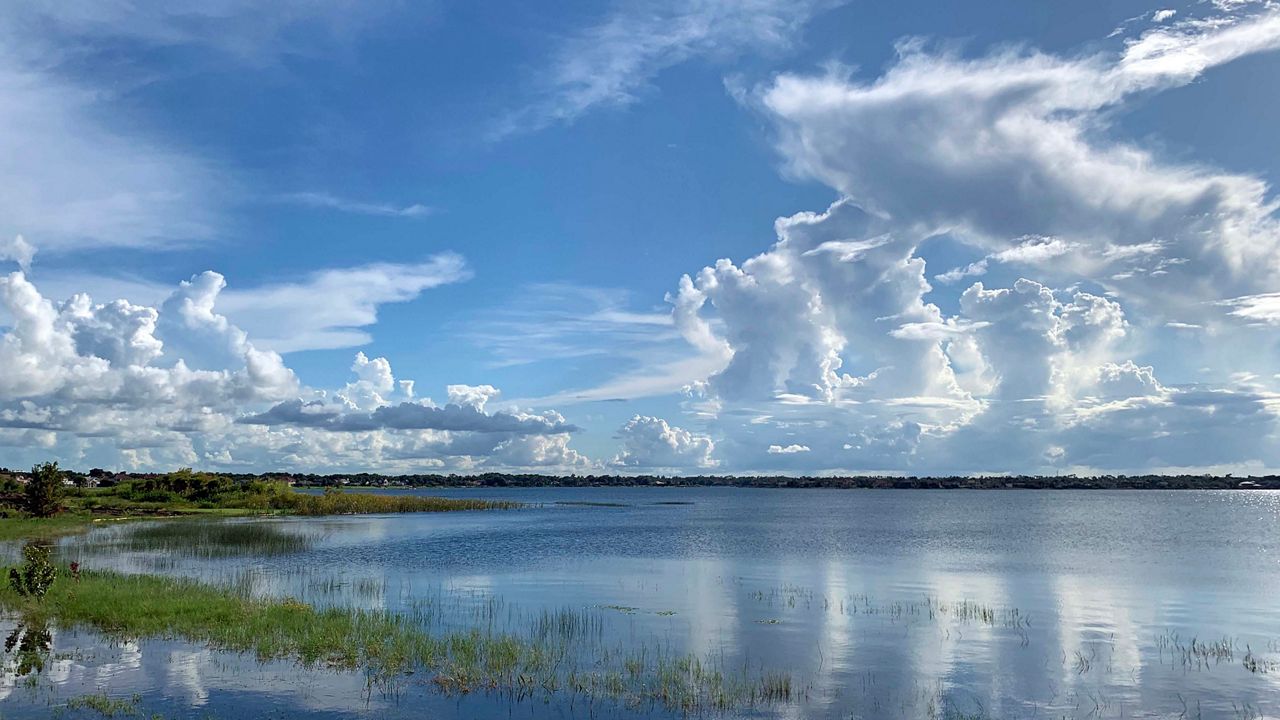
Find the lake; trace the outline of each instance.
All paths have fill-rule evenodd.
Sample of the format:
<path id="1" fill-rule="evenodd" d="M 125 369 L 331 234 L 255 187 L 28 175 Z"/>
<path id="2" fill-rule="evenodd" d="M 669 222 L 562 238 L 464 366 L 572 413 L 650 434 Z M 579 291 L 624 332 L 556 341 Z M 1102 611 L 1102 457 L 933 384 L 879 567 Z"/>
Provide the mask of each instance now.
<path id="1" fill-rule="evenodd" d="M 510 511 L 252 520 L 307 539 L 300 547 L 260 553 L 174 552 L 129 539 L 151 523 L 119 524 L 60 541 L 59 552 L 90 567 L 185 575 L 309 603 L 416 612 L 435 627 L 524 633 L 555 613 L 570 613 L 588 629 L 574 637 L 586 667 L 631 652 L 692 656 L 730 677 L 788 672 L 789 697 L 702 710 L 708 716 L 776 718 L 1072 717 L 1280 717 L 1280 491 L 1049 491 L 769 490 L 653 487 L 430 490 L 422 494 L 520 500 L 533 506 Z M 139 711 L 171 717 L 679 717 L 664 707 L 559 690 L 519 696 L 499 691 L 443 692 L 425 671 L 385 684 L 356 673 L 269 662 L 172 640 L 112 642 L 86 631 L 50 629 L 53 653 L 41 672 L 22 675 L 10 654 L 0 688 L 4 718 L 44 717 L 64 699 L 102 691 Z M 6 636 L 17 622 L 10 617 L 0 627 Z"/>

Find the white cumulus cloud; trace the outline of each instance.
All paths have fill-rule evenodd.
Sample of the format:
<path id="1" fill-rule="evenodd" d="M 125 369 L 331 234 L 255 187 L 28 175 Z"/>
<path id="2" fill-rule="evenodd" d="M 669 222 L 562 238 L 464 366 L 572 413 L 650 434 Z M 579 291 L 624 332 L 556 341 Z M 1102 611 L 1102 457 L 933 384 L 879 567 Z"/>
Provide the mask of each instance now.
<path id="1" fill-rule="evenodd" d="M 719 463 L 712 457 L 716 446 L 710 437 L 669 425 L 666 420 L 658 417 L 635 415 L 617 433 L 622 442 L 622 451 L 614 457 L 611 464 L 618 467 L 683 469 L 690 468 L 713 468 Z"/>

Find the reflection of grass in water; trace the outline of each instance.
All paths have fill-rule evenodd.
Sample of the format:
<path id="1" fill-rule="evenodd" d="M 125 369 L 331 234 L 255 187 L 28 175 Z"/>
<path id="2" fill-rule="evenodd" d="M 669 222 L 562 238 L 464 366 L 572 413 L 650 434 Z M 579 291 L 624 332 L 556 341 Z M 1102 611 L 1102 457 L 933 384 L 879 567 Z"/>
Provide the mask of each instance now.
<path id="1" fill-rule="evenodd" d="M 434 672 L 434 685 L 446 692 L 492 691 L 518 698 L 566 691 L 591 697 L 640 704 L 656 703 L 673 710 L 729 709 L 790 701 L 794 695 L 790 674 L 727 667 L 714 656 L 706 659 L 644 644 L 606 645 L 599 617 L 581 609 L 549 612 L 535 619 L 524 632 L 505 632 L 493 627 L 430 631 L 430 608 L 401 614 L 345 608 L 316 609 L 295 599 L 267 600 L 185 579 L 85 570 L 78 581 L 70 580 L 65 567 L 42 605 L 0 588 L 0 606 L 68 626 L 82 626 L 124 637 L 177 637 L 232 651 L 252 652 L 260 659 L 295 657 L 305 664 L 364 670 L 372 682 L 393 688 L 397 677 L 420 668 Z M 501 610 L 490 604 L 490 614 Z"/>
<path id="2" fill-rule="evenodd" d="M 169 521 L 133 528 L 119 539 L 114 549 L 137 552 L 165 552 L 180 557 L 226 557 L 244 555 L 277 555 L 297 552 L 310 548 L 317 540 L 316 535 L 293 532 L 271 523 L 255 522 L 197 522 Z"/>

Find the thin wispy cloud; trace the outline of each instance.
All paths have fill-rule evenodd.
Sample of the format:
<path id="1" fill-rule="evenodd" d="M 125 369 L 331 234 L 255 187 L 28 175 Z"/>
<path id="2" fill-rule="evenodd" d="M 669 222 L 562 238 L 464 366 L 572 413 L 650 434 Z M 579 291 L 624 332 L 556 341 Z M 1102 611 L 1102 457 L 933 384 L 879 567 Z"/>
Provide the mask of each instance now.
<path id="1" fill-rule="evenodd" d="M 559 123 L 569 123 L 593 109 L 631 104 L 650 86 L 653 78 L 663 70 L 698 57 L 724 61 L 748 52 L 773 52 L 790 47 L 805 24 L 819 11 L 841 4 L 834 0 L 701 0 L 697 2 L 671 2 L 620 5 L 601 22 L 569 36 L 554 50 L 549 65 L 536 71 L 535 94 L 528 103 L 505 114 L 489 130 L 491 140 L 537 130 Z"/>
<path id="2" fill-rule="evenodd" d="M 650 357 L 657 347 L 671 344 L 678 340 L 670 313 L 664 309 L 642 310 L 631 306 L 632 299 L 624 290 L 549 283 L 524 286 L 499 310 L 483 313 L 466 323 L 463 335 L 492 355 L 492 367 L 518 366 L 545 361 L 559 361 L 590 356 L 611 356 L 616 359 Z"/>
<path id="3" fill-rule="evenodd" d="M 130 92 L 163 80 L 208 68 L 276 66 L 282 58 L 313 54 L 380 17 L 387 6 L 381 3 L 284 1 L 267 8 L 246 1 L 190 2 L 184 0 L 160 5 L 126 2 L 7 3 L 0 7 L 0 173 L 6 189 L 0 196 L 0 237 L 23 234 L 48 252 L 72 251 L 88 247 L 181 248 L 228 237 L 234 208 L 248 193 L 249 183 L 235 167 L 157 131 L 137 103 L 122 101 Z M 189 52 L 166 55 L 165 65 L 137 62 L 138 58 L 178 47 Z"/>
<path id="4" fill-rule="evenodd" d="M 7 188 L 0 195 L 0 237 L 23 234 L 49 252 L 86 247 L 162 247 L 206 240 L 216 235 L 223 219 L 221 211 L 237 182 L 201 156 L 130 128 L 127 114 L 114 112 L 110 96 L 23 59 L 10 48 L 0 49 L 0 174 Z"/>
<path id="5" fill-rule="evenodd" d="M 321 192 L 297 192 L 280 195 L 276 198 L 279 202 L 360 215 L 407 218 L 423 218 L 438 212 L 433 207 L 417 203 L 403 205 L 383 202 L 372 202 L 355 200 Z"/>

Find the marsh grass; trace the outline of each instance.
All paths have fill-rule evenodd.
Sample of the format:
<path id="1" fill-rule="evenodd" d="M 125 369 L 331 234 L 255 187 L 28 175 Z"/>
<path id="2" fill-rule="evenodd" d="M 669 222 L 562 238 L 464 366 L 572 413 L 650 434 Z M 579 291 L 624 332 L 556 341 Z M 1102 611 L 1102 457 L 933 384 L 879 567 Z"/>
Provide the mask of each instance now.
<path id="1" fill-rule="evenodd" d="M 1242 650 L 1245 654 L 1243 664 L 1250 672 L 1258 672 L 1259 668 L 1265 668 L 1266 664 L 1248 647 L 1240 648 L 1233 638 L 1224 636 L 1220 639 L 1205 641 L 1193 636 L 1189 640 L 1182 638 L 1177 632 L 1167 631 L 1157 638 L 1157 645 L 1162 661 L 1166 655 L 1173 662 L 1185 668 L 1196 669 L 1203 669 L 1226 662 L 1234 662 L 1237 653 Z"/>
<path id="2" fill-rule="evenodd" d="M 91 711 L 102 717 L 110 718 L 119 717 L 130 717 L 138 715 L 141 696 L 136 694 L 127 699 L 112 697 L 104 693 L 100 692 L 92 694 L 75 697 L 68 700 L 65 706 L 67 710 L 84 710 Z"/>
<path id="3" fill-rule="evenodd" d="M 842 596 L 829 596 L 816 594 L 811 590 L 800 586 L 785 585 L 767 590 L 752 591 L 746 596 L 759 604 L 775 610 L 816 610 L 850 616 L 860 615 L 879 616 L 893 623 L 908 623 L 916 621 L 942 622 L 947 621 L 959 625 L 978 625 L 1007 628 L 1025 637 L 1025 631 L 1031 627 L 1031 615 L 1015 607 L 994 606 L 970 600 L 949 601 L 927 595 L 919 600 L 876 603 L 867 595 L 853 594 Z"/>
<path id="4" fill-rule="evenodd" d="M 321 515 L 368 514 L 460 511 L 473 510 L 503 510 L 524 507 L 520 502 L 402 495 L 388 495 L 367 493 L 328 492 L 321 494 L 302 493 L 287 491 L 275 495 L 270 502 L 270 507 L 295 514 L 312 516 Z"/>
<path id="5" fill-rule="evenodd" d="M 319 539 L 318 534 L 295 532 L 272 522 L 226 522 L 173 520 L 147 524 L 132 528 L 113 544 L 112 549 L 133 552 L 159 552 L 180 557 L 194 557 L 211 558 L 247 555 L 279 555 L 297 552 L 311 548 Z"/>
<path id="6" fill-rule="evenodd" d="M 790 701 L 798 694 L 790 675 L 746 666 L 728 667 L 716 657 L 703 658 L 641 643 L 609 644 L 599 614 L 579 608 L 544 612 L 522 630 L 503 630 L 497 621 L 505 609 L 498 600 L 476 605 L 477 628 L 437 629 L 438 612 L 428 605 L 402 613 L 336 607 L 319 609 L 295 599 L 262 599 L 233 588 L 221 588 L 186 579 L 85 570 L 73 581 L 64 570 L 40 604 L 6 589 L 0 591 L 0 606 L 37 622 L 92 629 L 117 638 L 180 638 L 221 650 L 250 653 L 261 661 L 292 658 L 305 665 L 364 671 L 370 684 L 393 692 L 406 675 L 426 670 L 434 687 L 445 693 L 491 692 L 517 698 L 564 693 L 640 706 L 657 705 L 676 711 L 724 710 Z"/>

